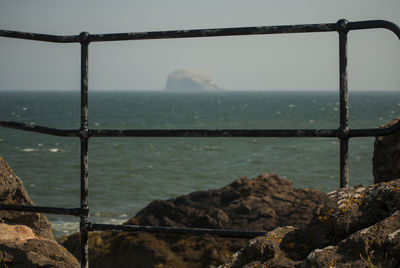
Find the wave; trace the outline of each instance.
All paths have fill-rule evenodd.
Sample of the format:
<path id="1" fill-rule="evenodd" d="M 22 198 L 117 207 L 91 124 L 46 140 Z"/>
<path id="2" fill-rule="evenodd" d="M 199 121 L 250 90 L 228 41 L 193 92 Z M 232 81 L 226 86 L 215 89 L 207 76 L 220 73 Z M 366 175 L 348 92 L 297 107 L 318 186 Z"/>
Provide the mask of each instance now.
<path id="1" fill-rule="evenodd" d="M 20 151 L 25 152 L 33 152 L 38 150 L 31 148 L 23 148 L 25 149 L 21 149 Z"/>

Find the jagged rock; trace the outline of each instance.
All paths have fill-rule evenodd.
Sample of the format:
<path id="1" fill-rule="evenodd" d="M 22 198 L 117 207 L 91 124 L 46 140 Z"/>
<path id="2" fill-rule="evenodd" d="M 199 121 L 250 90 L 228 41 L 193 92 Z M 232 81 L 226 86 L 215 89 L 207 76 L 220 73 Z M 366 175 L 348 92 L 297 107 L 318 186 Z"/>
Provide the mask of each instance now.
<path id="1" fill-rule="evenodd" d="M 225 268 L 230 267 L 235 268 L 270 267 L 293 267 L 295 263 L 291 260 L 285 257 L 284 254 L 280 248 L 280 245 L 284 236 L 290 232 L 294 232 L 295 228 L 291 226 L 287 226 L 285 227 L 279 227 L 268 233 L 264 236 L 253 239 L 242 249 L 234 254 L 233 255 L 228 262 L 220 266 L 220 268 Z M 268 262 L 268 265 L 262 266 Z"/>
<path id="2" fill-rule="evenodd" d="M 135 217 L 130 220 L 127 224 L 134 224 L 160 226 L 199 227 L 205 228 L 228 229 L 270 230 L 278 226 L 286 225 L 303 226 L 309 222 L 313 207 L 322 199 L 324 194 L 316 190 L 304 189 L 293 189 L 292 184 L 289 180 L 283 179 L 275 174 L 263 174 L 251 180 L 243 177 L 224 187 L 217 190 L 199 191 L 173 199 L 163 201 L 159 200 L 151 202 L 147 207 L 137 213 Z"/>
<path id="3" fill-rule="evenodd" d="M 24 244 L 28 239 L 32 239 L 36 238 L 36 237 L 33 232 L 30 228 L 24 225 L 11 225 L 3 224 L 4 223 L 0 224 L 0 243 L 9 242 L 11 241 L 18 245 Z"/>
<path id="4" fill-rule="evenodd" d="M 36 236 L 30 228 L 24 225 L 14 225 L 0 224 L 0 263 L 1 267 L 80 267 L 78 262 L 65 248 L 61 246 L 54 240 L 49 239 Z"/>
<path id="5" fill-rule="evenodd" d="M 64 248 L 55 241 L 51 232 L 51 226 L 47 219 L 44 215 L 37 213 L 20 212 L 0 210 L 0 267 L 80 267 L 78 261 Z M 5 161 L 0 156 L 0 203 L 11 205 L 34 205 L 21 181 Z"/>
<path id="6" fill-rule="evenodd" d="M 165 89 L 172 91 L 194 91 L 213 90 L 217 90 L 218 88 L 208 75 L 202 72 L 194 70 L 186 69 L 179 69 L 172 72 L 168 75 L 166 84 Z"/>
<path id="7" fill-rule="evenodd" d="M 389 181 L 367 187 L 357 187 L 339 190 L 329 193 L 315 210 L 312 222 L 304 228 L 296 228 L 290 227 L 274 229 L 265 236 L 256 238 L 236 254 L 221 267 L 225 268 L 234 267 L 249 267 L 250 264 L 255 263 L 269 267 L 372 267 L 376 265 L 380 267 L 399 267 L 400 263 L 399 255 L 400 225 L 400 180 Z M 255 248 L 250 245 L 262 240 L 262 245 Z M 274 240 L 268 239 L 274 236 Z"/>
<path id="8" fill-rule="evenodd" d="M 217 228 L 268 231 L 278 226 L 289 224 L 299 227 L 303 227 L 310 222 L 313 208 L 320 202 L 324 194 L 316 190 L 304 189 L 293 189 L 291 182 L 273 174 L 263 174 L 251 180 L 244 177 L 218 190 L 199 191 L 173 199 L 162 201 L 153 201 L 133 218 L 129 220 L 126 224 L 211 228 Z M 107 267 L 111 263 L 119 267 L 155 267 L 159 265 L 166 267 L 215 267 L 225 261 L 236 251 L 246 244 L 246 239 L 234 239 L 205 236 L 156 235 L 143 233 L 137 234 L 121 232 L 100 232 L 90 234 L 89 241 L 89 259 L 91 267 Z M 78 234 L 63 238 L 60 242 L 76 256 L 79 257 Z"/>
<path id="9" fill-rule="evenodd" d="M 137 234 L 117 232 L 105 232 L 94 232 L 89 233 L 89 267 L 130 267 L 134 268 L 155 267 L 186 267 L 185 262 L 171 250 L 164 240 L 158 238 L 152 234 L 142 233 Z M 61 238 L 59 242 L 78 258 L 80 253 L 79 241 L 80 241 L 79 232 L 70 236 Z"/>
<path id="10" fill-rule="evenodd" d="M 19 177 L 15 175 L 14 171 L 10 167 L 3 158 L 0 157 L 0 201 L 2 204 L 13 205 L 34 205 L 34 203 L 29 196 Z M 36 235 L 46 238 L 53 239 L 53 237 L 50 224 L 48 220 L 44 215 L 37 213 L 18 212 L 10 211 L 0 210 L 0 223 L 25 225 L 31 228 Z"/>
<path id="11" fill-rule="evenodd" d="M 373 168 L 374 182 L 377 183 L 391 180 L 400 178 L 400 131 L 398 131 L 393 134 L 386 136 L 380 136 L 376 137 L 374 144 L 373 164 Z M 392 126 L 400 120 L 400 117 L 398 117 L 381 127 L 385 127 Z"/>
<path id="12" fill-rule="evenodd" d="M 366 228 L 360 230 L 350 235 L 345 239 L 341 241 L 335 246 L 329 246 L 321 249 L 317 249 L 311 252 L 306 259 L 305 264 L 307 266 L 323 267 L 332 264 L 342 267 L 370 267 L 374 265 L 381 265 L 381 267 L 397 267 L 400 263 L 398 258 L 400 255 L 398 251 L 399 246 L 398 241 L 398 234 L 400 231 L 400 211 L 397 212 L 377 223 Z"/>

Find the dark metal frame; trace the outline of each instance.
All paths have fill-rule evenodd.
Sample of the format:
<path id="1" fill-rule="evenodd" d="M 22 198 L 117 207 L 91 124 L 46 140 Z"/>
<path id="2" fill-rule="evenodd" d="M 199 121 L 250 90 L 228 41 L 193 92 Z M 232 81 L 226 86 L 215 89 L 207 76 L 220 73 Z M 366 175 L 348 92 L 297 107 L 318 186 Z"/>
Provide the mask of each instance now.
<path id="1" fill-rule="evenodd" d="M 79 137 L 81 141 L 81 199 L 80 208 L 67 208 L 7 205 L 0 204 L 0 209 L 7 210 L 69 215 L 80 217 L 81 255 L 81 267 L 88 267 L 88 231 L 112 230 L 136 232 L 141 231 L 159 233 L 207 234 L 220 236 L 250 238 L 264 234 L 264 232 L 231 230 L 223 230 L 196 228 L 182 228 L 155 226 L 121 225 L 101 224 L 89 222 L 88 189 L 88 141 L 90 137 L 337 137 L 340 141 L 340 187 L 348 187 L 348 142 L 351 137 L 371 137 L 388 135 L 400 130 L 400 122 L 386 128 L 350 129 L 348 122 L 348 83 L 347 60 L 347 35 L 350 30 L 357 30 L 377 28 L 384 28 L 390 30 L 400 39 L 400 28 L 392 22 L 381 20 L 350 22 L 343 19 L 336 23 L 272 26 L 191 30 L 104 34 L 91 34 L 84 32 L 78 35 L 62 36 L 0 30 L 0 37 L 6 37 L 58 43 L 81 43 L 81 125 L 79 130 L 66 130 L 2 120 L 0 120 L 0 126 L 10 128 L 52 135 L 70 137 Z M 88 52 L 89 44 L 93 42 L 179 38 L 189 38 L 246 35 L 282 34 L 316 32 L 332 32 L 337 31 L 339 35 L 340 113 L 340 126 L 336 129 L 227 129 L 209 130 L 187 129 L 158 129 L 140 130 L 136 129 L 122 130 L 88 129 Z"/>

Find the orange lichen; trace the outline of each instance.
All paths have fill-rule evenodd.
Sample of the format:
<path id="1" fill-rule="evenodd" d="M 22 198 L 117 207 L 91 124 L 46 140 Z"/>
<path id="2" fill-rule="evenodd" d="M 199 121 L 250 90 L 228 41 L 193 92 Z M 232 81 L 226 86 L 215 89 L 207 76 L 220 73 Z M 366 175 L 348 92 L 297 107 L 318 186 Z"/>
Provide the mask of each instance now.
<path id="1" fill-rule="evenodd" d="M 361 195 L 360 193 L 357 197 L 355 196 L 351 196 L 347 199 L 342 201 L 341 203 L 342 203 L 339 207 L 340 212 L 345 213 L 349 210 L 353 208 L 357 207 L 362 204 L 362 199 L 363 199 L 365 195 L 363 192 Z"/>
<path id="2" fill-rule="evenodd" d="M 323 267 L 327 268 L 332 268 L 336 267 L 336 260 L 332 260 L 325 266 Z"/>
<path id="3" fill-rule="evenodd" d="M 273 233 L 266 236 L 266 241 L 270 242 L 271 241 L 278 241 L 278 243 L 281 243 L 282 242 L 282 238 L 277 235 L 276 233 Z"/>
<path id="4" fill-rule="evenodd" d="M 318 217 L 319 221 L 323 223 L 327 223 L 334 212 L 336 210 L 332 209 L 328 209 L 330 210 L 325 211 L 325 213 L 324 213 L 319 216 Z"/>

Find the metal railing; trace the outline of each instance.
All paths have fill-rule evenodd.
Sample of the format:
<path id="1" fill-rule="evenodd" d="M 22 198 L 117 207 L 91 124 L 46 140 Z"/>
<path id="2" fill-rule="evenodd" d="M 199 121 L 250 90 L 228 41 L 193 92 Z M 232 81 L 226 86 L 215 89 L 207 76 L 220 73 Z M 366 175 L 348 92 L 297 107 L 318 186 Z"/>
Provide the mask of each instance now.
<path id="1" fill-rule="evenodd" d="M 400 122 L 385 128 L 350 129 L 348 119 L 348 83 L 347 60 L 347 36 L 349 31 L 377 28 L 384 28 L 390 30 L 400 39 L 400 28 L 392 22 L 381 20 L 350 22 L 343 19 L 335 23 L 273 26 L 210 29 L 171 31 L 139 32 L 107 34 L 90 34 L 84 31 L 78 35 L 62 36 L 0 30 L 0 36 L 5 37 L 59 43 L 81 43 L 81 118 L 80 129 L 66 130 L 2 120 L 0 120 L 0 126 L 45 134 L 68 137 L 79 137 L 81 142 L 81 154 L 80 158 L 81 172 L 80 176 L 81 186 L 80 208 L 70 208 L 10 205 L 0 204 L 0 209 L 5 210 L 70 215 L 80 217 L 81 261 L 81 267 L 88 267 L 88 231 L 113 230 L 137 232 L 203 234 L 232 237 L 252 238 L 264 234 L 264 232 L 194 228 L 184 228 L 157 226 L 123 225 L 101 224 L 89 221 L 88 191 L 88 139 L 94 137 L 337 137 L 340 141 L 340 187 L 348 187 L 349 180 L 348 171 L 348 143 L 350 138 L 357 137 L 364 137 L 385 136 L 400 130 Z M 226 36 L 280 34 L 318 32 L 334 32 L 338 32 L 339 38 L 339 73 L 340 85 L 339 89 L 340 101 L 340 126 L 336 129 L 219 129 L 215 130 L 183 129 L 154 129 L 144 130 L 132 129 L 124 130 L 88 129 L 88 54 L 89 44 L 93 42 L 180 38 L 196 38 Z"/>

